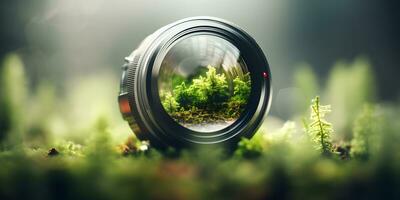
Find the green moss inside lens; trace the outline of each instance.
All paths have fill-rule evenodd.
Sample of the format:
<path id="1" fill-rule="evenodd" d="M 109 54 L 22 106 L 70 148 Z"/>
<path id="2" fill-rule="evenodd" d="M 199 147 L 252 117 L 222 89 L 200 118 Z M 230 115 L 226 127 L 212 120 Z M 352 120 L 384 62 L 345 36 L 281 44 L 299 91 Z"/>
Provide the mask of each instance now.
<path id="1" fill-rule="evenodd" d="M 251 88 L 251 82 L 249 73 L 246 65 L 237 48 L 227 40 L 216 36 L 208 35 L 197 35 L 182 39 L 177 42 L 170 48 L 161 65 L 158 83 L 161 102 L 166 112 L 177 122 L 181 125 L 194 131 L 201 132 L 212 132 L 220 130 L 230 125 L 237 120 L 244 110 L 250 94 Z"/>

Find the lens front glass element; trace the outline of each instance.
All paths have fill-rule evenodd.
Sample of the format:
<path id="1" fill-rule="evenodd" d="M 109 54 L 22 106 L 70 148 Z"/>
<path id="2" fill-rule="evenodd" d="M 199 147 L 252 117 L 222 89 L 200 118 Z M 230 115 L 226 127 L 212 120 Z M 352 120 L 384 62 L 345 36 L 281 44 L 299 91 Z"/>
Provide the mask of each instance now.
<path id="1" fill-rule="evenodd" d="M 177 122 L 184 127 L 199 132 L 212 132 L 220 130 L 230 125 L 237 120 L 243 112 L 248 101 L 251 89 L 251 82 L 249 72 L 238 48 L 228 41 L 220 37 L 212 35 L 194 35 L 179 40 L 172 45 L 163 59 L 159 73 L 158 82 L 159 93 L 161 102 L 166 112 Z"/>

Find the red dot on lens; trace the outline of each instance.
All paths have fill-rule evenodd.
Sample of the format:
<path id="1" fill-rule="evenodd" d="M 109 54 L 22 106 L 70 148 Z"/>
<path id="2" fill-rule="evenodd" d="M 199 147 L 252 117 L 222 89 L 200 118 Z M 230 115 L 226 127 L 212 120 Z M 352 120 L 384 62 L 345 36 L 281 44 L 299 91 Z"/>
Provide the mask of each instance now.
<path id="1" fill-rule="evenodd" d="M 268 78 L 268 73 L 267 72 L 263 72 L 262 75 L 264 78 Z"/>

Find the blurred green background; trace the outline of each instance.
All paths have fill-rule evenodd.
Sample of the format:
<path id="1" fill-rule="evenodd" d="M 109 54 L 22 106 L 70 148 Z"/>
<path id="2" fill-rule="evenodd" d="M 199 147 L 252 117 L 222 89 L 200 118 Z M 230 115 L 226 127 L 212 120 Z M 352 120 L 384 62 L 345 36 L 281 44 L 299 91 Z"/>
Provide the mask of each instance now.
<path id="1" fill-rule="evenodd" d="M 396 75 L 399 71 L 397 56 L 399 52 L 398 37 L 400 28 L 396 25 L 400 15 L 395 11 L 396 4 L 384 1 L 373 1 L 369 2 L 340 0 L 335 2 L 303 1 L 290 2 L 286 1 L 221 1 L 217 3 L 212 1 L 121 1 L 111 2 L 102 0 L 76 1 L 49 1 L 43 0 L 28 2 L 18 1 L 1 1 L 0 57 L 4 65 L 20 64 L 24 71 L 24 87 L 28 99 L 18 99 L 32 110 L 31 117 L 44 120 L 57 134 L 78 139 L 84 135 L 73 129 L 81 130 L 94 121 L 99 114 L 104 114 L 113 121 L 111 126 L 119 132 L 118 136 L 126 137 L 130 132 L 118 113 L 116 98 L 123 59 L 147 36 L 159 28 L 178 19 L 192 16 L 207 15 L 218 17 L 234 22 L 250 33 L 264 50 L 271 67 L 274 92 L 270 115 L 284 121 L 293 118 L 299 113 L 297 104 L 307 105 L 313 95 L 318 94 L 330 99 L 325 103 L 334 105 L 347 98 L 345 93 L 359 93 L 358 99 L 359 103 L 365 99 L 386 102 L 398 102 L 399 97 L 398 80 Z M 347 87 L 356 78 L 348 73 L 368 73 L 363 81 L 368 81 L 372 91 L 357 91 L 359 86 Z M 337 119 L 340 127 L 344 126 L 347 116 L 341 117 L 347 108 L 339 105 L 332 117 Z M 47 111 L 42 112 L 39 103 L 33 101 L 53 101 L 52 106 L 42 102 Z M 59 116 L 53 119 L 43 119 L 39 114 L 49 116 L 53 114 Z M 335 85 L 335 81 L 342 82 L 342 86 Z M 307 86 L 307 81 L 316 86 Z M 305 77 L 311 74 L 316 78 Z M 25 112 L 28 108 L 20 108 Z"/>
<path id="2" fill-rule="evenodd" d="M 118 199 L 138 197 L 162 199 L 168 197 L 175 199 L 233 198 L 326 199 L 380 199 L 399 199 L 400 176 L 399 129 L 399 82 L 397 75 L 400 71 L 398 58 L 400 29 L 397 24 L 400 18 L 396 3 L 388 1 L 302 1 L 290 2 L 285 0 L 257 1 L 160 1 L 120 1 L 90 0 L 52 1 L 48 0 L 28 1 L 0 1 L 0 195 L 0 199 L 36 199 L 55 198 L 68 199 L 85 198 Z M 265 52 L 271 68 L 274 92 L 270 114 L 254 138 L 241 141 L 232 157 L 220 150 L 201 149 L 188 152 L 146 150 L 142 143 L 135 140 L 130 129 L 120 116 L 116 98 L 119 90 L 120 68 L 124 58 L 147 36 L 159 28 L 178 19 L 200 15 L 209 15 L 235 22 L 253 36 Z M 335 156 L 323 157 L 314 147 L 306 129 L 310 123 L 310 101 L 318 94 L 323 105 L 331 105 L 332 112 L 327 113 L 326 120 L 332 123 L 334 131 L 331 136 Z M 54 147 L 61 156 L 47 157 L 48 151 Z"/>
<path id="3" fill-rule="evenodd" d="M 3 57 L 7 52 L 17 52 L 23 59 L 30 79 L 29 86 L 36 86 L 44 77 L 57 86 L 57 91 L 65 88 L 68 81 L 76 77 L 81 77 L 103 72 L 108 73 L 112 77 L 118 78 L 123 57 L 127 56 L 145 37 L 161 27 L 176 20 L 190 16 L 207 15 L 218 17 L 234 22 L 250 33 L 264 50 L 272 68 L 275 93 L 278 99 L 280 89 L 294 87 L 290 80 L 298 64 L 305 62 L 310 64 L 322 80 L 326 79 L 331 68 L 339 60 L 351 61 L 359 55 L 368 57 L 378 80 L 378 97 L 387 100 L 397 100 L 399 95 L 396 73 L 399 69 L 397 56 L 399 52 L 398 37 L 400 28 L 396 25 L 400 16 L 396 10 L 396 3 L 389 1 L 371 1 L 367 3 L 360 0 L 339 0 L 334 2 L 302 1 L 293 2 L 277 0 L 247 2 L 243 1 L 190 1 L 179 0 L 167 1 L 120 1 L 112 2 L 101 0 L 77 1 L 57 1 L 41 0 L 29 2 L 18 1 L 1 1 L 1 48 L 0 53 Z M 285 118 L 289 115 L 276 110 L 273 106 L 273 111 Z"/>

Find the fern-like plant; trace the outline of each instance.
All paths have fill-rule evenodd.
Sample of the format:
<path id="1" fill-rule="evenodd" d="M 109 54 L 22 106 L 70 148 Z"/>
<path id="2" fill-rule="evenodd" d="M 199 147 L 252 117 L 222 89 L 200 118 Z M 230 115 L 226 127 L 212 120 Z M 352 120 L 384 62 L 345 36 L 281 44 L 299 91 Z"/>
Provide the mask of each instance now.
<path id="1" fill-rule="evenodd" d="M 323 155 L 330 155 L 333 151 L 333 146 L 331 140 L 331 136 L 333 132 L 332 124 L 326 121 L 325 119 L 325 115 L 330 112 L 331 112 L 330 105 L 326 105 L 324 106 L 320 105 L 320 99 L 318 95 L 316 98 L 312 100 L 311 111 L 311 122 L 308 126 L 307 131 L 310 136 L 315 143 L 318 150 L 320 150 Z"/>

